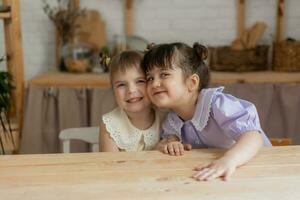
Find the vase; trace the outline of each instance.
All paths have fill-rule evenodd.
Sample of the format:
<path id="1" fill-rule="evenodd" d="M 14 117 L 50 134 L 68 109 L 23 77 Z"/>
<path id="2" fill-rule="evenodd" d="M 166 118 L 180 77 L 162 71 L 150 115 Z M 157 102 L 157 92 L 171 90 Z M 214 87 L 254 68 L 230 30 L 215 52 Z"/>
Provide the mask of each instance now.
<path id="1" fill-rule="evenodd" d="M 82 42 L 68 42 L 63 45 L 62 50 L 62 58 L 63 64 L 67 72 L 80 73 L 89 72 L 92 70 L 93 66 L 93 51 L 91 47 L 89 45 Z"/>

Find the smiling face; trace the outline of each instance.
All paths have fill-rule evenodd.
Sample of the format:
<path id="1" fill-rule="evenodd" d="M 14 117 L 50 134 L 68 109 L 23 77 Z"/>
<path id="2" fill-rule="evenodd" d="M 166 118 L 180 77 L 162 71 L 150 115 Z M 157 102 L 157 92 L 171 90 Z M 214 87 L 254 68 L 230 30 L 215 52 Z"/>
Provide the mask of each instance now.
<path id="1" fill-rule="evenodd" d="M 157 107 L 164 108 L 176 109 L 183 101 L 188 95 L 189 97 L 188 87 L 186 83 L 186 80 L 183 75 L 182 69 L 178 67 L 169 68 L 163 69 L 165 68 L 159 68 L 155 67 L 147 73 L 147 92 L 151 100 Z"/>
<path id="2" fill-rule="evenodd" d="M 120 70 L 115 72 L 112 79 L 112 83 L 114 91 L 116 101 L 117 101 L 118 106 L 125 110 L 127 114 L 141 112 L 145 111 L 151 108 L 151 103 L 147 95 L 146 90 L 146 78 L 142 70 L 133 67 L 127 68 L 124 72 Z"/>

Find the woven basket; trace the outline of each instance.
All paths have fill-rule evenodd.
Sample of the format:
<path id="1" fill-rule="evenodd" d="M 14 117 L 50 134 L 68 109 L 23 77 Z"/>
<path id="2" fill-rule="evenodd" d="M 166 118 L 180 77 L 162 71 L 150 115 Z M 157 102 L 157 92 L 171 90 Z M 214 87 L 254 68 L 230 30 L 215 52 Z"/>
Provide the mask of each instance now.
<path id="1" fill-rule="evenodd" d="M 241 50 L 232 50 L 229 46 L 221 47 L 210 47 L 209 50 L 210 57 L 209 59 L 210 69 L 218 71 L 226 71 L 243 72 L 247 71 L 268 70 L 268 51 L 269 47 L 266 45 L 260 45 L 253 49 Z"/>
<path id="2" fill-rule="evenodd" d="M 285 42 L 274 43 L 273 50 L 273 70 L 278 71 L 291 71 L 289 72 L 296 71 L 300 71 L 300 42 L 283 41 Z"/>

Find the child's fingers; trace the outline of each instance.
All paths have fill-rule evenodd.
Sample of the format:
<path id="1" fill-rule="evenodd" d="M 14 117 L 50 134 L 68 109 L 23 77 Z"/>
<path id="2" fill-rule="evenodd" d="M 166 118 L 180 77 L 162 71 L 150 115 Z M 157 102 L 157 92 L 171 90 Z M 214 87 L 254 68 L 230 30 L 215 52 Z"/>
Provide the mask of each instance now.
<path id="1" fill-rule="evenodd" d="M 211 174 L 210 176 L 206 178 L 207 181 L 212 180 L 223 175 L 224 172 L 221 170 L 216 170 L 215 173 Z"/>
<path id="2" fill-rule="evenodd" d="M 183 155 L 184 153 L 184 147 L 180 142 L 179 147 L 180 151 L 180 155 Z"/>
<path id="3" fill-rule="evenodd" d="M 198 172 L 192 176 L 194 179 L 202 181 L 207 179 L 206 178 L 213 174 L 214 172 L 215 174 L 216 169 L 204 168 L 204 169 Z"/>
<path id="4" fill-rule="evenodd" d="M 183 147 L 184 145 L 184 149 L 188 151 L 192 149 L 192 145 L 190 144 L 184 144 Z"/>
<path id="5" fill-rule="evenodd" d="M 207 168 L 212 164 L 210 163 L 205 163 L 201 164 L 195 167 L 194 170 L 199 171 L 203 170 L 203 169 Z"/>
<path id="6" fill-rule="evenodd" d="M 225 173 L 224 180 L 226 181 L 230 180 L 231 177 L 235 170 L 236 169 L 227 169 L 229 170 Z"/>
<path id="7" fill-rule="evenodd" d="M 174 148 L 176 156 L 179 156 L 184 154 L 184 152 L 183 145 L 180 143 L 176 143 L 175 145 L 174 143 Z"/>
<path id="8" fill-rule="evenodd" d="M 180 148 L 180 144 L 175 144 L 173 145 L 174 151 L 176 156 L 180 156 L 181 154 Z"/>
<path id="9" fill-rule="evenodd" d="M 168 145 L 164 145 L 163 150 L 163 151 L 165 154 L 169 154 L 168 149 Z"/>
<path id="10" fill-rule="evenodd" d="M 184 150 L 183 145 L 179 142 L 172 142 L 170 143 L 169 143 L 165 145 L 164 146 L 162 152 L 163 150 L 163 153 L 172 155 L 175 156 L 173 155 L 179 156 L 184 154 Z"/>
<path id="11" fill-rule="evenodd" d="M 167 148 L 170 155 L 175 155 L 174 149 L 172 144 L 170 144 L 170 146 L 169 144 Z"/>

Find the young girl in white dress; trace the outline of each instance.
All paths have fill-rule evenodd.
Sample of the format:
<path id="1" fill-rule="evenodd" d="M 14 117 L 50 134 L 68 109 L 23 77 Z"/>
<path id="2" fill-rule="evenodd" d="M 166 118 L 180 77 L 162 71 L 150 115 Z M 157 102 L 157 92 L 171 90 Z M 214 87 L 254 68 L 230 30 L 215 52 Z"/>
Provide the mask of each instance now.
<path id="1" fill-rule="evenodd" d="M 143 54 L 136 51 L 124 51 L 113 58 L 109 65 L 111 84 L 118 107 L 112 111 L 103 115 L 100 127 L 99 139 L 100 151 L 104 152 L 121 151 L 133 151 L 152 150 L 159 141 L 159 134 L 161 129 L 160 124 L 160 117 L 158 112 L 153 107 L 146 93 L 146 77 L 140 66 L 140 64 L 143 58 Z"/>

